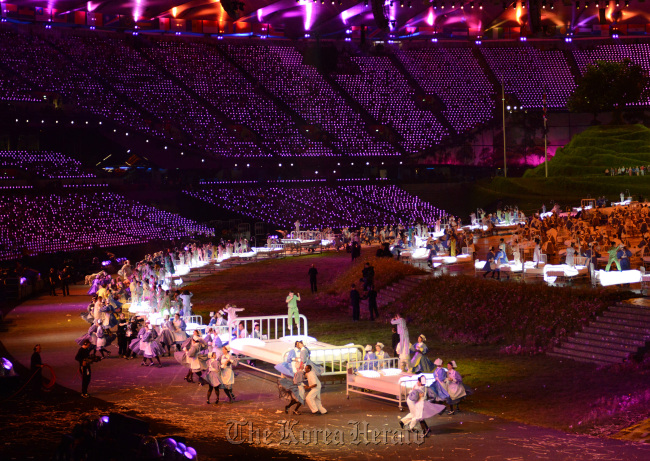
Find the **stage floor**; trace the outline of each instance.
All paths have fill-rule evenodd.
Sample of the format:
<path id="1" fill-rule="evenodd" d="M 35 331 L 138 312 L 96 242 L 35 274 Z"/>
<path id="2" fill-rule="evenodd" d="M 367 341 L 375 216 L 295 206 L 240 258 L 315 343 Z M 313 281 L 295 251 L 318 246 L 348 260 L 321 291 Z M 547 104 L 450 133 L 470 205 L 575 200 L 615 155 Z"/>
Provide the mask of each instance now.
<path id="1" fill-rule="evenodd" d="M 93 365 L 90 400 L 79 398 L 80 379 L 74 357 L 77 350 L 75 341 L 89 326 L 78 317 L 88 304 L 85 286 L 72 286 L 72 297 L 39 296 L 14 309 L 7 317 L 7 330 L 0 332 L 0 339 L 13 358 L 28 367 L 33 345 L 41 343 L 43 362 L 55 368 L 58 383 L 69 389 L 44 398 L 43 419 L 25 425 L 28 411 L 8 414 L 9 406 L 0 407 L 5 434 L 12 439 L 12 446 L 26 458 L 32 448 L 30 427 L 36 434 L 67 412 L 100 415 L 109 404 L 117 411 L 131 412 L 141 418 L 156 422 L 169 434 L 183 435 L 198 452 L 201 460 L 224 459 L 224 448 L 232 447 L 232 455 L 238 457 L 250 451 L 250 459 L 268 458 L 270 452 L 259 453 L 256 448 L 285 451 L 279 457 L 302 455 L 317 459 L 392 459 L 396 460 L 427 459 L 586 459 L 635 460 L 650 459 L 650 448 L 646 445 L 568 434 L 558 431 L 503 420 L 497 417 L 465 412 L 451 416 L 437 416 L 428 420 L 433 435 L 421 444 L 406 440 L 399 429 L 398 418 L 404 416 L 394 404 L 355 394 L 349 401 L 345 397 L 345 382 L 324 385 L 322 401 L 329 413 L 324 416 L 311 416 L 305 406 L 303 415 L 288 417 L 282 410 L 285 401 L 279 400 L 275 379 L 247 370 L 239 370 L 234 389 L 238 400 L 235 404 L 206 405 L 206 388 L 183 381 L 186 371 L 172 358 L 163 358 L 163 368 L 140 366 L 140 360 L 118 359 L 116 345 L 110 348 L 113 356 Z M 231 445 L 227 442 L 229 421 L 251 422 L 253 430 L 270 430 L 270 438 L 249 444 Z M 291 428 L 297 442 L 288 444 L 280 443 L 280 430 L 289 418 L 297 423 Z M 342 438 L 326 442 L 323 438 L 325 429 L 340 432 Z M 15 453 L 6 445 L 0 448 L 0 453 Z M 34 442 L 43 443 L 41 436 L 33 435 Z M 358 430 L 362 435 L 355 439 Z"/>

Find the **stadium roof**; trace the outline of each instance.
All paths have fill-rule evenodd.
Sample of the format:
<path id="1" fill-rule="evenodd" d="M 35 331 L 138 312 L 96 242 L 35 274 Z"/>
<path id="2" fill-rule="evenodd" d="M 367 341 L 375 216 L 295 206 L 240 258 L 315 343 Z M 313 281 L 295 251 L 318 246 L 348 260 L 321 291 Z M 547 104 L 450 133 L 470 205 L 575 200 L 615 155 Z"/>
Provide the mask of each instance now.
<path id="1" fill-rule="evenodd" d="M 110 0 L 91 1 L 70 0 L 4 0 L 3 5 L 13 4 L 20 8 L 40 9 L 41 13 L 59 15 L 66 13 L 85 12 L 103 15 L 122 15 L 138 22 L 155 19 L 182 20 L 185 24 L 196 20 L 222 24 L 225 32 L 264 30 L 279 36 L 298 37 L 308 33 L 334 38 L 358 32 L 364 25 L 369 36 L 383 35 L 373 15 L 371 0 L 262 0 Z M 469 37 L 486 34 L 496 37 L 506 29 L 506 37 L 513 33 L 526 35 L 530 32 L 529 15 L 530 6 L 541 8 L 541 30 L 538 35 L 552 35 L 565 34 L 575 31 L 597 36 L 607 35 L 611 25 L 636 24 L 631 33 L 646 35 L 650 21 L 650 5 L 638 0 L 592 0 L 588 1 L 554 0 L 530 0 L 532 4 L 516 2 L 496 0 L 440 0 L 430 2 L 426 0 L 386 0 L 383 9 L 391 32 L 397 35 L 428 34 L 440 33 L 446 36 Z M 185 30 L 192 31 L 191 27 L 184 26 Z"/>

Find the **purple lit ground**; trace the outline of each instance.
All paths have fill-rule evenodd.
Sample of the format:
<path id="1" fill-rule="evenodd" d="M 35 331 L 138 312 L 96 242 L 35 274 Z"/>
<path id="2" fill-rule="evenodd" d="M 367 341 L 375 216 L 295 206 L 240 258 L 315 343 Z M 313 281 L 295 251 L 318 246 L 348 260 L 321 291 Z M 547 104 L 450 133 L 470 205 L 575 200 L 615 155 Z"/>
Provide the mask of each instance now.
<path id="1" fill-rule="evenodd" d="M 0 339 L 11 355 L 22 364 L 28 364 L 33 345 L 41 342 L 43 361 L 56 369 L 58 387 L 39 401 L 21 396 L 11 402 L 3 402 L 0 418 L 4 439 L 0 452 L 3 459 L 23 459 L 31 455 L 40 458 L 51 452 L 63 433 L 69 431 L 82 415 L 99 415 L 111 411 L 128 412 L 151 422 L 154 435 L 182 434 L 197 449 L 201 460 L 229 457 L 260 459 L 305 455 L 317 459 L 391 458 L 396 459 L 514 459 L 548 458 L 561 459 L 650 459 L 650 447 L 641 444 L 567 433 L 559 430 L 529 425 L 523 421 L 560 428 L 563 404 L 571 416 L 579 404 L 588 412 L 590 407 L 580 395 L 587 394 L 590 400 L 615 388 L 614 379 L 609 380 L 589 365 L 568 363 L 545 357 L 524 358 L 499 356 L 493 349 L 440 345 L 431 345 L 436 354 L 455 357 L 468 370 L 478 362 L 481 372 L 466 374 L 466 383 L 479 388 L 459 415 L 434 417 L 429 422 L 434 435 L 422 445 L 353 444 L 350 421 L 368 422 L 370 430 L 395 431 L 400 414 L 394 404 L 356 395 L 346 401 L 344 384 L 328 383 L 323 393 L 323 402 L 329 413 L 325 416 L 299 415 L 294 431 L 319 429 L 342 430 L 345 444 L 314 444 L 279 445 L 277 434 L 284 415 L 274 379 L 246 370 L 240 370 L 234 387 L 239 402 L 210 407 L 205 404 L 206 389 L 183 381 L 185 370 L 171 358 L 163 358 L 163 369 L 140 367 L 139 360 L 127 361 L 113 357 L 94 365 L 89 401 L 78 396 L 80 381 L 73 358 L 77 348 L 74 341 L 88 326 L 77 317 L 87 304 L 86 287 L 75 285 L 69 298 L 43 296 L 30 300 L 8 315 L 8 330 L 0 332 Z M 195 289 L 197 306 L 207 307 L 225 296 L 251 313 L 284 312 L 284 302 L 279 296 L 292 284 L 304 288 L 306 267 L 314 261 L 322 274 L 321 296 L 313 297 L 302 290 L 304 298 L 300 309 L 310 318 L 310 332 L 317 337 L 343 341 L 348 336 L 360 338 L 359 342 L 388 338 L 388 326 L 382 323 L 352 323 L 347 312 L 332 306 L 328 287 L 350 263 L 347 254 L 326 254 L 322 256 L 291 258 L 277 262 L 277 271 L 265 270 L 266 278 L 256 265 L 241 267 L 238 277 L 230 277 L 228 270 L 198 282 Z M 230 420 L 254 421 L 256 429 L 273 431 L 269 443 L 233 445 L 226 441 L 226 423 Z M 626 382 L 643 381 L 642 377 L 626 376 Z M 538 386 L 541 378 L 547 379 L 548 389 Z M 528 376 L 515 376 L 525 370 Z M 212 295 L 205 289 L 212 285 Z"/>

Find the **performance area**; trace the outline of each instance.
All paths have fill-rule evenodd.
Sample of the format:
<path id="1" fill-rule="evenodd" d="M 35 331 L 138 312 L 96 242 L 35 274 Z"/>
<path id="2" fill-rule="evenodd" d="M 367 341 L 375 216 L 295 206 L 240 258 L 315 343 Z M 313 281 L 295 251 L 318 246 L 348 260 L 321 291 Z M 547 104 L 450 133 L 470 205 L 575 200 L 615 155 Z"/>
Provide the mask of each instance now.
<path id="1" fill-rule="evenodd" d="M 127 414 L 151 424 L 151 433 L 161 441 L 170 436 L 196 449 L 199 459 L 222 459 L 222 453 L 259 459 L 279 456 L 300 459 L 307 449 L 309 459 L 358 459 L 357 450 L 361 443 L 367 456 L 402 459 L 429 458 L 433 449 L 454 456 L 488 457 L 537 456 L 584 459 L 605 455 L 613 459 L 645 459 L 649 452 L 643 445 L 564 433 L 560 431 L 510 422 L 498 416 L 471 411 L 483 398 L 490 400 L 488 387 L 471 372 L 464 381 L 479 384 L 476 394 L 461 406 L 461 413 L 431 417 L 428 421 L 432 434 L 423 442 L 400 430 L 398 422 L 408 411 L 399 412 L 398 402 L 386 402 L 376 396 L 389 395 L 407 397 L 398 383 L 398 375 L 379 379 L 356 374 L 320 377 L 323 383 L 322 400 L 328 411 L 323 417 L 306 414 L 287 416 L 283 410 L 286 401 L 278 398 L 277 378 L 259 371 L 278 373 L 271 365 L 278 360 L 279 352 L 254 352 L 254 346 L 244 345 L 241 350 L 257 362 L 260 371 L 247 367 L 236 367 L 236 401 L 231 404 L 222 401 L 217 406 L 205 404 L 206 387 L 183 381 L 186 369 L 171 358 L 162 358 L 163 368 L 141 367 L 138 360 L 127 361 L 111 356 L 94 365 L 90 400 L 79 399 L 80 378 L 73 357 L 76 350 L 74 340 L 85 329 L 78 313 L 85 308 L 87 286 L 71 286 L 71 296 L 53 303 L 51 297 L 43 296 L 16 308 L 7 318 L 9 330 L 0 335 L 3 345 L 11 351 L 16 364 L 28 364 L 32 343 L 42 343 L 44 360 L 56 370 L 57 387 L 42 402 L 55 397 L 62 405 L 53 413 L 37 401 L 28 404 L 50 430 L 41 430 L 41 436 L 55 444 L 53 435 L 67 430 L 85 415 L 118 413 Z M 325 332 L 337 325 L 351 337 L 366 338 L 371 330 L 385 330 L 384 337 L 391 338 L 387 325 L 352 324 L 345 312 L 323 313 L 322 299 L 309 302 L 303 294 L 304 320 L 311 317 L 308 333 L 317 337 L 334 335 Z M 20 412 L 11 417 L 3 412 L 3 426 L 13 441 L 6 448 L 13 454 L 12 446 L 25 450 L 27 422 Z M 312 259 L 324 273 L 347 261 L 346 255 L 333 254 Z M 440 345 L 436 353 L 456 357 L 461 371 L 469 365 L 465 350 Z M 282 291 L 296 270 L 302 271 L 306 263 L 297 259 L 283 268 L 288 274 L 276 281 Z M 275 324 L 274 316 L 242 317 L 242 323 Z M 370 362 L 384 374 L 398 367 L 394 359 L 386 359 L 386 363 Z M 583 366 L 553 361 L 552 367 L 565 374 Z M 249 428 L 270 431 L 269 439 L 262 441 L 250 435 Z M 288 420 L 296 438 L 283 439 L 286 425 Z M 352 385 L 364 392 L 346 397 L 346 388 Z M 495 377 L 489 366 L 479 365 L 490 381 Z M 318 347 L 306 341 L 316 362 Z M 324 430 L 338 435 L 326 443 Z M 364 363 L 348 361 L 349 367 L 358 369 Z M 284 298 L 277 303 L 259 303 L 260 309 L 265 305 L 283 305 Z M 498 394 L 510 392 L 510 385 L 503 385 Z M 260 350 L 277 340 L 267 338 Z M 6 402 L 9 410 L 19 402 Z M 263 328 L 266 335 L 276 327 Z M 199 287 L 190 287 L 200 296 Z M 318 328 L 320 322 L 328 326 Z M 277 328 L 286 331 L 286 325 Z"/>

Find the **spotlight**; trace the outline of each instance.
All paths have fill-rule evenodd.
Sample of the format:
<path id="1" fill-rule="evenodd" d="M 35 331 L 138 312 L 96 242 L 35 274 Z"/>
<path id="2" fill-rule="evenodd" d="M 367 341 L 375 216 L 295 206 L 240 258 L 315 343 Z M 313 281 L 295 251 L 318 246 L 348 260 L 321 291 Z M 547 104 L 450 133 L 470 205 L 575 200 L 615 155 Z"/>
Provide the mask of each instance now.
<path id="1" fill-rule="evenodd" d="M 472 2 L 474 1 L 470 2 L 470 8 L 473 9 L 474 9 L 474 2 Z"/>
<path id="2" fill-rule="evenodd" d="M 479 9 L 482 10 L 483 8 L 483 3 L 481 2 L 479 2 Z"/>
<path id="3" fill-rule="evenodd" d="M 575 4 L 577 10 L 578 9 L 580 8 L 580 2 L 578 1 L 577 0 Z"/>
<path id="4" fill-rule="evenodd" d="M 403 8 L 404 6 L 404 0 L 400 0 L 400 7 Z"/>
<path id="5" fill-rule="evenodd" d="M 17 376 L 12 363 L 9 359 L 2 357 L 0 360 L 0 376 L 3 377 L 10 377 Z"/>
<path id="6" fill-rule="evenodd" d="M 546 5 L 546 0 L 543 0 L 542 3 L 542 9 L 546 9 L 547 3 Z"/>
<path id="7" fill-rule="evenodd" d="M 585 6 L 583 7 L 588 8 L 590 7 L 588 6 L 590 6 L 588 1 L 585 1 Z"/>
<path id="8" fill-rule="evenodd" d="M 437 3 L 435 0 L 432 4 L 434 10 L 437 9 Z"/>
<path id="9" fill-rule="evenodd" d="M 551 1 L 550 4 L 550 9 L 553 10 L 554 10 L 554 2 Z"/>
<path id="10" fill-rule="evenodd" d="M 625 3 L 625 7 L 629 7 L 629 0 L 626 0 Z"/>

